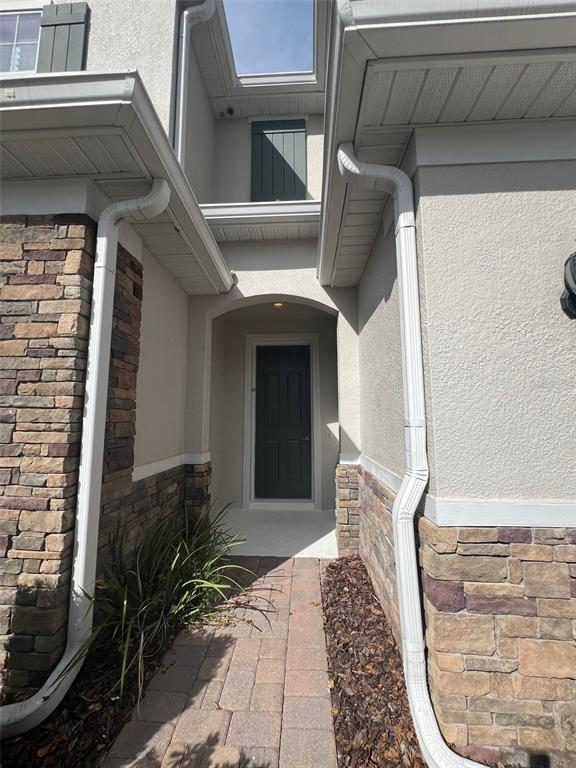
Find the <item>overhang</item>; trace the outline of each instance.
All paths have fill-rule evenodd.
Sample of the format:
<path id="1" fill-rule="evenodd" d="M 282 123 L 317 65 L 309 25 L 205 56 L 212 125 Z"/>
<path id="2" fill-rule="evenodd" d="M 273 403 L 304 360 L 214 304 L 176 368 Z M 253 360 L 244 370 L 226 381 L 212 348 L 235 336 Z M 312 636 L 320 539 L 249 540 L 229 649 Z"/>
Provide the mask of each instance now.
<path id="1" fill-rule="evenodd" d="M 0 175 L 5 204 L 16 185 L 21 195 L 25 183 L 46 182 L 59 182 L 61 187 L 84 178 L 96 187 L 105 203 L 139 196 L 149 189 L 152 179 L 164 178 L 171 187 L 170 204 L 165 213 L 151 221 L 133 223 L 145 246 L 167 269 L 187 292 L 193 294 L 211 294 L 229 291 L 233 283 L 232 277 L 171 147 L 137 72 L 117 73 L 71 73 L 21 76 L 0 79 L 0 117 L 2 121 L 2 134 L 0 138 Z"/>
<path id="2" fill-rule="evenodd" d="M 554 2 L 481 1 L 473 4 L 449 0 L 438 13 L 430 1 L 378 3 L 372 0 L 353 0 L 340 3 L 340 12 L 333 26 L 324 163 L 323 198 L 318 273 L 322 285 L 349 286 L 358 284 L 378 232 L 387 195 L 377 191 L 358 191 L 351 189 L 338 172 L 336 152 L 342 142 L 353 142 L 356 155 L 364 161 L 398 166 L 406 162 L 408 148 L 414 132 L 436 126 L 510 125 L 559 122 L 576 117 L 576 3 Z"/>
<path id="3" fill-rule="evenodd" d="M 297 75 L 291 74 L 237 76 L 229 33 L 222 1 L 216 0 L 216 11 L 209 20 L 192 28 L 192 45 L 215 118 L 264 117 L 295 115 L 323 114 L 326 71 L 326 48 L 329 26 L 329 3 L 324 0 L 315 0 L 315 44 L 313 73 Z"/>
<path id="4" fill-rule="evenodd" d="M 311 239 L 318 238 L 321 203 L 317 201 L 302 201 L 222 204 L 212 204 L 202 205 L 201 209 L 217 242 L 232 242 L 264 240 Z"/>

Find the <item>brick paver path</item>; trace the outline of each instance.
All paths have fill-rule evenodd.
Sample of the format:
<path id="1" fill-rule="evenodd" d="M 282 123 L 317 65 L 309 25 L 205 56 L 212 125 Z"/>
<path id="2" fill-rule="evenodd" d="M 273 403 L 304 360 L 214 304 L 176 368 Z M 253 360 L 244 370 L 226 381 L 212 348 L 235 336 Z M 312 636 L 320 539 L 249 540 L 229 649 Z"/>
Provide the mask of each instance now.
<path id="1" fill-rule="evenodd" d="M 251 602 L 259 601 L 265 613 L 246 612 L 246 608 L 235 608 L 236 613 L 251 620 L 252 624 L 240 621 L 233 626 L 210 628 L 205 632 L 182 632 L 167 655 L 165 668 L 152 679 L 139 710 L 123 729 L 111 750 L 103 768 L 271 768 L 337 768 L 327 669 L 326 649 L 321 607 L 320 576 L 322 561 L 313 559 L 242 558 L 243 563 L 259 575 L 252 585 Z"/>

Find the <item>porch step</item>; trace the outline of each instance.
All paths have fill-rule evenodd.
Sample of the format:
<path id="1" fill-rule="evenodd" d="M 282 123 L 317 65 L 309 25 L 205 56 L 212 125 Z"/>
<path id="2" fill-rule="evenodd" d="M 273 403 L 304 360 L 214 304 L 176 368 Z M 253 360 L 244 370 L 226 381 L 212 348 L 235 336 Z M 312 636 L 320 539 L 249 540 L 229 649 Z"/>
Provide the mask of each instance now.
<path id="1" fill-rule="evenodd" d="M 245 539 L 244 543 L 234 548 L 233 553 L 237 555 L 273 555 L 279 557 L 290 557 L 337 558 L 337 550 L 335 527 L 335 510 L 313 510 L 305 511 L 232 508 L 228 510 L 226 520 L 229 527 L 239 538 Z"/>

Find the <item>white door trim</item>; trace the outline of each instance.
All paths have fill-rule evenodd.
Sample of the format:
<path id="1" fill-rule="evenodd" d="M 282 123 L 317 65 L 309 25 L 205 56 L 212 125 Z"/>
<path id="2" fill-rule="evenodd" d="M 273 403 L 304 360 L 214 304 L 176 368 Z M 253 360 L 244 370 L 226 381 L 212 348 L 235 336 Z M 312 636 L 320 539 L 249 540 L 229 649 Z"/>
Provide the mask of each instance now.
<path id="1" fill-rule="evenodd" d="M 322 509 L 321 434 L 321 399 L 319 353 L 319 337 L 317 333 L 274 334 L 246 334 L 245 363 L 244 434 L 243 477 L 243 508 L 248 509 L 310 510 Z M 254 496 L 255 442 L 255 399 L 256 347 L 284 345 L 288 346 L 299 345 L 308 345 L 310 349 L 310 362 L 312 425 L 312 483 L 312 498 L 308 500 L 289 499 L 285 501 L 281 500 L 256 500 Z"/>

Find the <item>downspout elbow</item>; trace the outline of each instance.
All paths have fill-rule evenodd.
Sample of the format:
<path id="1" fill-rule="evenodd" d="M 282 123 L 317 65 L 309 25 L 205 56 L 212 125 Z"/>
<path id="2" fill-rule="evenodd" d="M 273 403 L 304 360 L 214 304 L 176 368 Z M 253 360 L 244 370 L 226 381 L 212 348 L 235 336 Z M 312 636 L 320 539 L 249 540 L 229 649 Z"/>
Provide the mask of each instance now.
<path id="1" fill-rule="evenodd" d="M 413 186 L 410 177 L 401 169 L 394 166 L 382 165 L 362 162 L 356 158 L 352 142 L 344 142 L 338 147 L 337 156 L 340 173 L 348 182 L 357 187 L 368 190 L 378 190 L 390 194 L 393 198 L 395 207 L 396 231 L 406 227 L 415 227 Z"/>

